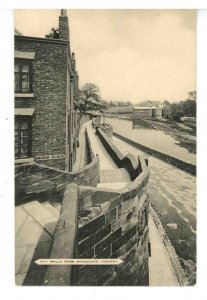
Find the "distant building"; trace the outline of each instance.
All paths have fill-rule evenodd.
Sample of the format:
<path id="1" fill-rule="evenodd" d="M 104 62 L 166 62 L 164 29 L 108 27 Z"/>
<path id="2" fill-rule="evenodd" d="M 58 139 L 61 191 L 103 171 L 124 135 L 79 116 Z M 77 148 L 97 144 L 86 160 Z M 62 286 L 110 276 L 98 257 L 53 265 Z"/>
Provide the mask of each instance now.
<path id="1" fill-rule="evenodd" d="M 135 119 L 151 118 L 152 116 L 152 107 L 133 107 L 133 109 L 132 118 Z"/>
<path id="2" fill-rule="evenodd" d="M 163 113 L 163 106 L 159 105 L 161 106 L 152 107 L 152 117 L 157 118 L 161 118 Z"/>
<path id="3" fill-rule="evenodd" d="M 43 164 L 57 168 L 71 171 L 76 157 L 77 133 L 77 113 L 73 106 L 78 96 L 78 74 L 76 70 L 76 62 L 74 53 L 70 53 L 70 42 L 68 18 L 65 10 L 61 10 L 61 14 L 59 18 L 59 29 L 54 30 L 44 38 L 24 36 L 17 30 L 15 30 L 15 127 L 15 155 L 16 163 L 28 161 L 32 159 Z"/>
<path id="4" fill-rule="evenodd" d="M 169 119 L 173 118 L 172 117 L 172 110 L 171 105 L 164 105 L 163 108 L 163 117 Z"/>
<path id="5" fill-rule="evenodd" d="M 162 117 L 162 113 L 163 107 L 161 106 L 134 106 L 133 108 L 132 117 L 133 119 L 137 119 L 154 118 L 160 118 Z"/>

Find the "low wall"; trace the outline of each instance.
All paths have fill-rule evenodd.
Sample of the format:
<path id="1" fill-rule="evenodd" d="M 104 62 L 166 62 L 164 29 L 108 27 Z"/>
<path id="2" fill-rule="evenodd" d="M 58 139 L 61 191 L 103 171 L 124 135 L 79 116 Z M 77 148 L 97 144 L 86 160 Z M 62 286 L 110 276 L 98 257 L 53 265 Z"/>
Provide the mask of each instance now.
<path id="1" fill-rule="evenodd" d="M 97 128 L 95 127 L 100 126 L 101 122 L 101 116 L 99 116 L 97 117 L 92 119 L 92 124 L 93 128 Z"/>
<path id="2" fill-rule="evenodd" d="M 77 284 L 83 286 L 97 286 L 101 285 L 112 286 L 145 286 L 149 285 L 148 255 L 148 247 L 149 243 L 148 232 L 148 217 L 149 203 L 147 189 L 149 176 L 149 172 L 143 159 L 142 164 L 143 170 L 139 177 L 129 184 L 128 188 L 118 191 L 84 187 L 80 187 L 79 192 L 79 214 L 78 247 L 77 253 L 79 258 L 121 258 L 124 262 L 116 266 L 80 266 L 77 271 L 78 275 Z"/>
<path id="3" fill-rule="evenodd" d="M 115 132 L 114 131 L 114 136 L 117 137 L 122 140 L 139 149 L 144 152 L 148 153 L 149 155 L 153 156 L 182 170 L 195 176 L 196 176 L 196 166 L 190 163 L 182 161 L 176 158 L 161 152 L 155 150 L 140 144 L 129 139 Z"/>
<path id="4" fill-rule="evenodd" d="M 66 187 L 62 206 L 59 219 L 56 228 L 50 253 L 50 258 L 71 258 L 76 257 L 76 249 L 77 229 L 78 199 L 78 186 L 75 184 L 71 184 Z M 74 280 L 76 279 L 75 269 L 70 265 L 51 265 L 46 268 L 46 270 L 42 285 L 49 286 L 47 285 L 53 286 L 72 285 Z"/>
<path id="5" fill-rule="evenodd" d="M 109 124 L 101 124 L 99 128 L 105 133 L 107 137 L 112 138 L 113 136 L 113 127 Z"/>
<path id="6" fill-rule="evenodd" d="M 147 192 L 149 175 L 149 170 L 144 159 L 140 158 L 142 172 L 134 181 L 129 183 L 128 187 L 120 190 L 105 189 L 93 187 L 79 186 L 72 184 L 68 185 L 66 190 L 61 212 L 61 216 L 56 227 L 55 237 L 52 245 L 50 258 L 61 258 L 61 254 L 66 258 L 119 258 L 123 260 L 121 264 L 116 266 L 112 265 L 85 265 L 69 267 L 63 266 L 47 267 L 43 284 L 46 285 L 65 285 L 88 286 L 145 286 L 149 285 L 148 253 L 149 240 L 148 235 L 148 221 L 149 201 Z M 62 228 L 65 221 L 66 229 Z M 58 239 L 62 236 L 62 242 Z M 73 238 L 70 243 L 71 236 Z"/>
<path id="7" fill-rule="evenodd" d="M 74 182 L 79 185 L 96 186 L 99 181 L 99 160 L 98 156 L 94 156 L 90 147 L 90 151 L 91 162 L 83 168 L 77 171 L 71 172 L 63 171 L 59 170 L 43 165 L 34 163 L 15 165 L 15 206 L 32 200 L 36 200 L 40 202 L 49 200 L 51 202 L 62 202 L 64 190 L 67 184 Z M 88 138 L 86 138 L 88 144 L 90 145 Z"/>
<path id="8" fill-rule="evenodd" d="M 96 132 L 102 143 L 107 151 L 110 155 L 113 160 L 117 165 L 120 168 L 125 168 L 128 172 L 130 176 L 131 180 L 133 180 L 139 175 L 141 170 L 140 165 L 140 163 L 138 159 L 136 160 L 134 156 L 131 154 L 124 155 L 108 137 L 102 130 L 99 126 L 96 130 Z"/>

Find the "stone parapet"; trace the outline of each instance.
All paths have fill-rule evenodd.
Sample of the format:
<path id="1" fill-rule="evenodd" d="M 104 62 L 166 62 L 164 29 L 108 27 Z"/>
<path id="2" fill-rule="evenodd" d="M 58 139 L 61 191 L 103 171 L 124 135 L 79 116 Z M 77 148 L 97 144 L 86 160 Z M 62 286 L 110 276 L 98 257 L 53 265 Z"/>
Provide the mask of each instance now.
<path id="1" fill-rule="evenodd" d="M 131 140 L 115 132 L 114 131 L 114 136 L 135 147 L 148 154 L 153 156 L 182 170 L 195 176 L 196 176 L 196 166 L 192 164 L 181 160 L 177 158 L 173 157 L 169 155 L 150 148 L 138 143 Z"/>
<path id="2" fill-rule="evenodd" d="M 99 160 L 98 156 L 94 156 L 91 149 L 89 154 L 90 158 L 90 163 L 83 168 L 79 170 L 71 172 L 64 171 L 53 168 L 42 164 L 32 163 L 20 164 L 15 166 L 15 204 L 18 205 L 31 200 L 37 200 L 41 202 L 48 200 L 51 202 L 62 202 L 63 196 L 64 191 L 67 184 L 71 183 L 75 183 L 79 185 L 96 186 L 99 181 Z M 90 146 L 90 142 L 86 135 L 87 142 Z"/>

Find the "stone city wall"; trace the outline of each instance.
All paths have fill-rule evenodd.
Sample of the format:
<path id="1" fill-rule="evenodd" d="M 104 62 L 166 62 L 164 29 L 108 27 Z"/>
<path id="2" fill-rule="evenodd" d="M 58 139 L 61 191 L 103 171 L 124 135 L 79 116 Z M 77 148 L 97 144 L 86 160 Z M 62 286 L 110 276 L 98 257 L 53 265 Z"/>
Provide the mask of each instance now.
<path id="1" fill-rule="evenodd" d="M 149 203 L 147 191 L 148 177 L 148 171 L 144 171 L 142 175 L 135 180 L 129 187 L 124 189 L 120 192 L 94 188 L 80 187 L 78 199 L 80 209 L 78 215 L 79 220 L 78 225 L 77 244 L 77 253 L 79 258 L 119 258 L 123 260 L 122 264 L 115 266 L 84 266 L 78 267 L 77 285 L 81 285 L 85 286 L 92 285 L 122 286 L 127 285 L 149 285 L 148 256 L 148 211 Z"/>
<path id="2" fill-rule="evenodd" d="M 50 200 L 50 202 L 62 202 L 64 190 L 67 184 L 74 182 L 79 185 L 96 186 L 99 181 L 99 158 L 90 151 L 90 163 L 83 168 L 77 171 L 70 172 L 58 170 L 41 164 L 34 163 L 15 165 L 15 206 L 31 200 L 36 200 L 40 202 Z M 90 143 L 86 134 L 86 140 Z"/>
<path id="3" fill-rule="evenodd" d="M 115 132 L 114 131 L 114 136 L 117 137 L 122 140 L 148 154 L 153 156 L 182 170 L 195 176 L 196 174 L 196 166 L 192 164 L 181 160 L 166 154 L 150 148 L 138 143 L 131 140 Z"/>
<path id="4" fill-rule="evenodd" d="M 65 235 L 66 245 L 64 242 L 64 249 L 59 249 L 56 251 L 57 244 L 54 240 L 51 250 L 50 258 L 60 258 L 59 253 L 64 252 L 64 258 L 119 258 L 124 261 L 119 265 L 102 265 L 92 266 L 88 265 L 74 266 L 70 268 L 63 266 L 56 266 L 56 272 L 54 272 L 54 267 L 47 268 L 44 285 L 109 286 L 147 286 L 149 283 L 148 254 L 149 241 L 148 234 L 148 213 L 149 209 L 148 188 L 149 171 L 145 159 L 140 158 L 141 173 L 134 181 L 130 182 L 127 187 L 120 190 L 107 189 L 85 186 L 78 186 L 74 184 L 68 185 L 65 192 L 64 201 L 71 203 L 78 203 L 73 205 L 73 210 L 68 208 L 68 205 L 62 205 L 61 214 L 64 218 L 64 223 L 68 230 L 62 229 L 63 223 L 61 217 L 56 229 L 55 238 L 61 234 Z M 76 227 L 72 223 L 72 227 L 69 226 L 71 218 L 75 220 Z M 64 206 L 67 210 L 64 213 Z M 72 235 L 73 239 L 69 242 Z M 77 216 L 76 220 L 73 216 Z"/>

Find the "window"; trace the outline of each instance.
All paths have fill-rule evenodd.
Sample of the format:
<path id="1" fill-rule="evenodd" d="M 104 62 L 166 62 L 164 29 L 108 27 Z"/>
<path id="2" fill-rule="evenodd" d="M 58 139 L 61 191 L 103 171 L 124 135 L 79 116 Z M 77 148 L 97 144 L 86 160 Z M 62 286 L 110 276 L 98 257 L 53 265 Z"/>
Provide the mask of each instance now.
<path id="1" fill-rule="evenodd" d="M 31 61 L 27 60 L 20 59 L 16 59 L 15 62 L 15 92 L 22 93 L 31 93 L 32 91 L 32 66 Z"/>
<path id="2" fill-rule="evenodd" d="M 31 155 L 31 117 L 25 116 L 16 116 L 15 119 L 15 158 L 21 158 L 30 157 Z"/>

